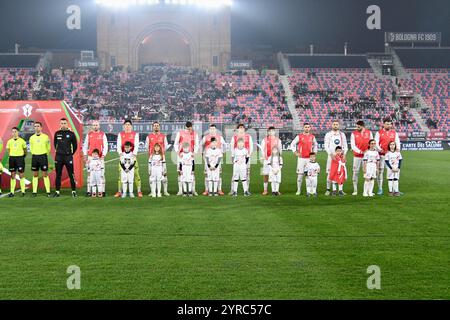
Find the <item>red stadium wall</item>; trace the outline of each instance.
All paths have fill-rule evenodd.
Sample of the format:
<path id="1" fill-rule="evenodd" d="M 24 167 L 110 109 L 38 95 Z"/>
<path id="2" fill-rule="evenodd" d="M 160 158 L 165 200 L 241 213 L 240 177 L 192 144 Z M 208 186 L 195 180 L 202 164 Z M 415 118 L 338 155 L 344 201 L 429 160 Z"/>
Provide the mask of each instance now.
<path id="1" fill-rule="evenodd" d="M 22 130 L 23 124 L 28 121 L 38 121 L 43 123 L 43 132 L 49 136 L 52 145 L 51 158 L 48 165 L 53 169 L 50 173 L 50 178 L 53 188 L 55 180 L 54 164 L 55 152 L 53 145 L 53 140 L 54 134 L 59 128 L 59 120 L 66 117 L 69 121 L 69 127 L 75 133 L 78 143 L 78 149 L 74 156 L 74 162 L 75 176 L 77 187 L 83 187 L 83 170 L 81 145 L 83 129 L 82 123 L 69 106 L 63 101 L 0 101 L 0 136 L 3 141 L 3 149 L 0 153 L 0 158 L 5 168 L 8 168 L 8 156 L 6 150 L 6 143 L 11 137 L 11 128 L 15 126 Z M 64 168 L 62 179 L 62 187 L 70 187 L 70 181 Z M 25 176 L 28 180 L 31 180 L 30 161 L 27 161 Z M 9 180 L 3 173 L 2 187 L 9 187 Z M 28 154 L 27 159 L 32 156 Z M 42 184 L 42 178 L 39 183 Z"/>

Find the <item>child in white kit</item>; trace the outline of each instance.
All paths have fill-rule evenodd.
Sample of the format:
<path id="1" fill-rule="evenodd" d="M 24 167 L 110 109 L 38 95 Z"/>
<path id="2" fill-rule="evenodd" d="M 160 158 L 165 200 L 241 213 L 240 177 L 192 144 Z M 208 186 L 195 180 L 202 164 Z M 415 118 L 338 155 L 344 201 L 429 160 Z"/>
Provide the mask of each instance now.
<path id="1" fill-rule="evenodd" d="M 121 175 L 122 188 L 123 192 L 122 194 L 122 198 L 126 198 L 128 189 L 130 198 L 134 198 L 133 188 L 134 178 L 134 168 L 136 160 L 135 156 L 131 150 L 132 146 L 130 142 L 126 142 L 124 146 L 125 153 L 124 151 L 120 157 Z"/>
<path id="2" fill-rule="evenodd" d="M 249 154 L 248 150 L 244 147 L 245 145 L 243 138 L 237 141 L 237 148 L 235 148 L 233 158 L 233 196 L 237 196 L 238 186 L 239 181 L 243 182 L 242 183 L 244 192 L 244 196 L 250 196 L 248 189 L 248 178 L 247 176 L 249 171 L 248 168 L 249 158 Z"/>
<path id="3" fill-rule="evenodd" d="M 268 158 L 269 174 L 269 182 L 271 183 L 272 195 L 275 196 L 279 196 L 280 194 L 279 189 L 281 181 L 281 171 L 283 164 L 283 159 L 281 156 L 277 147 L 273 147 L 272 149 L 272 153 L 269 159 Z"/>
<path id="4" fill-rule="evenodd" d="M 154 149 L 153 147 L 153 152 L 149 159 L 149 179 L 151 190 L 149 196 L 154 197 L 161 197 L 161 188 L 162 182 L 164 178 L 167 173 L 165 158 L 162 152 L 161 146 L 159 144 L 155 144 Z"/>
<path id="5" fill-rule="evenodd" d="M 94 149 L 92 153 L 92 157 L 90 157 L 88 161 L 87 166 L 89 173 L 89 191 L 92 197 L 103 197 L 104 187 L 104 161 L 100 158 L 98 149 Z"/>
<path id="6" fill-rule="evenodd" d="M 194 175 L 195 169 L 194 154 L 190 150 L 190 145 L 187 143 L 183 143 L 183 147 L 182 151 L 179 155 L 178 173 L 180 177 L 180 181 L 182 184 L 182 188 L 183 196 L 193 196 L 193 183 L 195 178 Z"/>
<path id="7" fill-rule="evenodd" d="M 364 183 L 364 188 L 363 197 L 373 197 L 374 195 L 373 191 L 374 187 L 375 180 L 378 175 L 379 166 L 380 162 L 380 156 L 376 148 L 376 140 L 369 140 L 369 149 L 365 153 L 363 159 L 363 169 L 365 182 Z"/>
<path id="8" fill-rule="evenodd" d="M 311 151 L 309 161 L 305 166 L 304 171 L 304 176 L 306 177 L 307 197 L 309 197 L 313 196 L 317 197 L 317 184 L 318 176 L 320 172 L 320 166 L 316 161 L 316 153 Z"/>
<path id="9" fill-rule="evenodd" d="M 387 175 L 389 191 L 389 196 L 400 196 L 399 187 L 400 170 L 402 161 L 402 156 L 397 147 L 396 143 L 393 141 L 388 144 L 388 151 L 385 157 L 385 163 L 387 167 Z"/>
<path id="10" fill-rule="evenodd" d="M 205 159 L 206 159 L 208 190 L 208 196 L 218 196 L 218 190 L 220 179 L 221 163 L 223 156 L 222 150 L 219 148 L 217 148 L 217 142 L 215 137 L 212 136 L 210 146 L 206 152 Z"/>

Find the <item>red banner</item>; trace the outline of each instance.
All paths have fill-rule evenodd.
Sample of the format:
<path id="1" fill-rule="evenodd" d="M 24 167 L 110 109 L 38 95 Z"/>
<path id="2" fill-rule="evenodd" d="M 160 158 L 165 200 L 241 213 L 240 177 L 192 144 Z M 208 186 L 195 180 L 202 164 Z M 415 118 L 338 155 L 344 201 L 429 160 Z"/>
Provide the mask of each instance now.
<path id="1" fill-rule="evenodd" d="M 22 133 L 34 122 L 41 122 L 43 125 L 43 132 L 49 136 L 52 145 L 51 158 L 49 161 L 49 166 L 54 166 L 55 151 L 53 145 L 54 133 L 60 129 L 60 119 L 64 118 L 68 119 L 70 129 L 75 133 L 78 143 L 78 149 L 74 156 L 74 160 L 75 178 L 77 183 L 77 187 L 83 187 L 83 167 L 81 146 L 83 129 L 82 123 L 69 106 L 63 101 L 0 101 L 0 137 L 3 142 L 3 149 L 0 153 L 0 160 L 7 169 L 8 165 L 6 150 L 6 143 L 11 137 L 11 127 L 19 127 Z M 70 187 L 70 181 L 64 168 L 62 179 L 62 187 Z M 54 187 L 55 173 L 54 169 L 50 172 L 50 179 Z M 25 176 L 29 181 L 32 178 L 29 167 L 27 167 Z M 9 185 L 9 179 L 2 178 L 2 185 L 6 187 Z M 32 157 L 29 154 L 27 158 Z"/>
<path id="2" fill-rule="evenodd" d="M 444 132 L 443 132 L 432 130 L 428 135 L 428 139 L 433 140 L 443 140 L 447 138 L 447 134 Z"/>

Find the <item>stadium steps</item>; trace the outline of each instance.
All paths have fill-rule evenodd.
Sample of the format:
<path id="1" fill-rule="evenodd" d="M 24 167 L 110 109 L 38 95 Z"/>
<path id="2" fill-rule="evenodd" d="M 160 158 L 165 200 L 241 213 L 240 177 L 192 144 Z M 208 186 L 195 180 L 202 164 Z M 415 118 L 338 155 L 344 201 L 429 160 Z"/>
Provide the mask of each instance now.
<path id="1" fill-rule="evenodd" d="M 379 63 L 378 59 L 368 59 L 368 62 L 372 69 L 374 73 L 377 77 L 382 77 L 383 75 L 382 73 L 382 69 Z"/>
<path id="2" fill-rule="evenodd" d="M 430 130 L 426 124 L 425 120 L 422 117 L 416 108 L 411 108 L 410 111 L 416 121 L 419 125 L 422 131 L 428 133 L 430 132 Z"/>
<path id="3" fill-rule="evenodd" d="M 399 57 L 393 48 L 392 48 L 390 53 L 392 54 L 394 69 L 396 73 L 398 78 L 404 79 L 412 77 L 410 75 L 405 69 Z"/>
<path id="4" fill-rule="evenodd" d="M 285 92 L 286 101 L 287 101 L 288 108 L 292 116 L 293 121 L 293 129 L 297 131 L 301 129 L 300 123 L 300 119 L 297 111 L 295 107 L 296 103 L 290 85 L 289 81 L 288 76 L 284 75 L 280 75 L 279 78 Z"/>

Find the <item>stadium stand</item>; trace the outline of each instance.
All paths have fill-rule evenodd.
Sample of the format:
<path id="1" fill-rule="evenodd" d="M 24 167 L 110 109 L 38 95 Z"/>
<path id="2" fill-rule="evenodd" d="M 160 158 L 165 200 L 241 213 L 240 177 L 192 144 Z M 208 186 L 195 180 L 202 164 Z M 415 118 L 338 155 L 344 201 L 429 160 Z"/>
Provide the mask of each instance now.
<path id="1" fill-rule="evenodd" d="M 450 132 L 449 107 L 450 103 L 449 92 L 450 81 L 449 83 L 450 69 L 407 69 L 408 73 L 412 76 L 409 78 L 399 80 L 402 90 L 409 90 L 422 96 L 429 108 L 425 108 L 421 110 L 421 114 L 430 129 L 445 132 Z"/>
<path id="2" fill-rule="evenodd" d="M 32 99 L 33 95 L 32 92 L 34 83 L 36 82 L 37 76 L 37 72 L 31 69 L 0 68 L 0 100 L 27 100 Z"/>
<path id="3" fill-rule="evenodd" d="M 196 121 L 225 122 L 243 122 L 251 126 L 256 124 L 260 126 L 275 125 L 283 127 L 289 124 L 292 118 L 286 106 L 283 89 L 275 75 L 243 74 L 238 75 L 208 74 L 204 71 L 191 68 L 171 66 L 153 66 L 145 72 L 131 73 L 116 71 L 101 74 L 85 70 L 60 72 L 62 70 L 54 70 L 44 77 L 44 90 L 49 99 L 67 99 L 75 109 L 81 111 L 86 120 L 97 118 L 104 120 L 118 120 L 123 119 L 180 121 L 189 118 Z"/>
<path id="4" fill-rule="evenodd" d="M 26 68 L 28 61 L 18 59 L 16 67 L 0 68 L 0 100 L 7 100 L 65 100 L 87 120 L 120 121 L 125 118 L 146 121 L 158 120 L 167 121 L 183 121 L 187 119 L 218 123 L 236 123 L 241 122 L 254 127 L 266 127 L 273 125 L 280 129 L 293 126 L 292 115 L 287 105 L 285 93 L 277 73 L 253 71 L 230 73 L 213 73 L 193 68 L 162 65 L 155 65 L 147 68 L 146 72 L 129 73 L 119 70 L 102 73 L 87 70 L 57 69 L 44 73 L 32 68 Z M 405 69 L 410 77 L 398 79 L 398 86 L 392 77 L 383 77 L 374 73 L 368 66 L 367 60 L 363 63 L 360 55 L 352 57 L 342 56 L 341 62 L 332 64 L 351 65 L 360 67 L 301 67 L 297 66 L 304 64 L 324 66 L 331 63 L 328 56 L 317 56 L 313 59 L 295 56 L 289 58 L 292 65 L 296 66 L 289 77 L 289 86 L 294 95 L 299 122 L 313 122 L 317 131 L 327 131 L 332 119 L 341 119 L 346 127 L 352 127 L 357 119 L 364 119 L 370 128 L 377 129 L 382 119 L 387 116 L 391 117 L 400 131 L 407 133 L 424 129 L 413 116 L 411 101 L 398 95 L 399 91 L 410 91 L 412 95 L 420 94 L 427 107 L 420 108 L 419 114 L 431 131 L 450 132 L 449 107 L 449 68 L 415 68 Z"/>
<path id="5" fill-rule="evenodd" d="M 390 78 L 378 77 L 369 69 L 347 68 L 306 68 L 302 69 L 293 69 L 293 73 L 290 77 L 291 86 L 297 100 L 297 108 L 301 122 L 312 122 L 318 131 L 325 131 L 330 126 L 330 122 L 334 119 L 341 119 L 347 127 L 352 127 L 357 119 L 365 119 L 369 128 L 376 129 L 386 116 L 390 116 L 400 130 L 408 132 L 420 129 L 413 116 L 409 111 L 408 106 L 393 102 L 394 85 Z"/>

